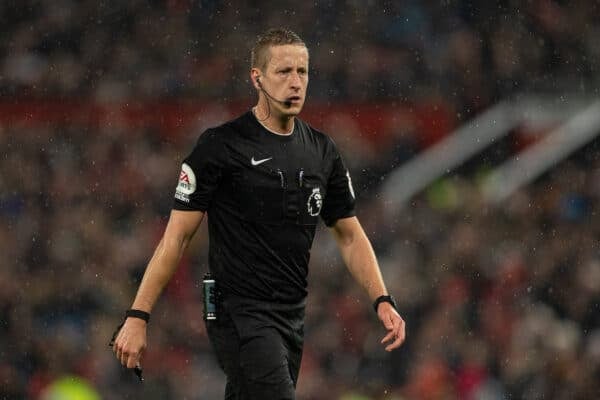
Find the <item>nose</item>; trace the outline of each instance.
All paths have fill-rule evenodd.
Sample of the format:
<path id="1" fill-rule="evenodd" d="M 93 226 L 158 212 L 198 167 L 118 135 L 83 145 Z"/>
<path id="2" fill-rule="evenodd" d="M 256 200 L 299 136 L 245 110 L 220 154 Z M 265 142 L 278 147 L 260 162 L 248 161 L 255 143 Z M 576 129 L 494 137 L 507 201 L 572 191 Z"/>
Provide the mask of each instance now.
<path id="1" fill-rule="evenodd" d="M 291 74 L 290 79 L 290 87 L 293 89 L 300 89 L 302 85 L 301 82 L 300 74 L 297 72 L 295 72 Z"/>

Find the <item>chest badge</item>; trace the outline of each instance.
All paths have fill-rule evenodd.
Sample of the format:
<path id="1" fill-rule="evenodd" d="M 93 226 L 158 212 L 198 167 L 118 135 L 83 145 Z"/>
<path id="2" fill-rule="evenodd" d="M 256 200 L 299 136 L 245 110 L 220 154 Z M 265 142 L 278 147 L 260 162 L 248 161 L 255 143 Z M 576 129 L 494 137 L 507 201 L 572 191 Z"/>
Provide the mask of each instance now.
<path id="1" fill-rule="evenodd" d="M 261 164 L 272 159 L 273 157 L 266 158 L 258 160 L 255 160 L 253 156 L 251 159 L 251 164 L 254 166 L 260 165 Z"/>
<path id="2" fill-rule="evenodd" d="M 321 210 L 322 206 L 322 196 L 319 188 L 314 188 L 308 199 L 307 204 L 307 210 L 310 216 L 318 216 Z"/>

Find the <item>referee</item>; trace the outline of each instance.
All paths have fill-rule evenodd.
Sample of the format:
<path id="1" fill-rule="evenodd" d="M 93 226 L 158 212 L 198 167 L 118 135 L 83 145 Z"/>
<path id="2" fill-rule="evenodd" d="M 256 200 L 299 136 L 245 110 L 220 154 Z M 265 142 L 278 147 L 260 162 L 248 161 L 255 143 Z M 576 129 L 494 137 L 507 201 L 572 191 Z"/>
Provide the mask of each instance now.
<path id="1" fill-rule="evenodd" d="M 182 254 L 205 216 L 209 215 L 209 268 L 218 290 L 216 301 L 217 319 L 206 321 L 209 338 L 227 378 L 225 399 L 244 399 L 281 400 L 294 399 L 303 346 L 303 326 L 310 250 L 319 216 L 330 229 L 337 242 L 344 261 L 356 281 L 366 290 L 387 333 L 382 340 L 388 352 L 400 346 L 405 336 L 404 322 L 397 312 L 393 298 L 387 292 L 373 250 L 354 212 L 355 200 L 349 173 L 333 141 L 327 136 L 297 118 L 304 104 L 308 82 L 309 56 L 306 45 L 298 35 L 286 29 L 274 29 L 259 36 L 252 51 L 250 77 L 258 95 L 257 105 L 238 118 L 204 132 L 191 153 L 183 162 L 172 211 L 165 232 L 150 261 L 132 306 L 113 346 L 117 359 L 129 369 L 138 366 L 146 344 L 147 320 L 154 304 L 175 270 Z"/>

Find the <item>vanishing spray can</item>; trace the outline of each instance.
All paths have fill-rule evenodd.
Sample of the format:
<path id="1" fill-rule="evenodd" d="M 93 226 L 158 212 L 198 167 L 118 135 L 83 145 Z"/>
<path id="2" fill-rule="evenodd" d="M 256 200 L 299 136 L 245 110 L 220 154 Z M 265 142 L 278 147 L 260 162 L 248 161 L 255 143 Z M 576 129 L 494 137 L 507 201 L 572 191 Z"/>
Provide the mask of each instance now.
<path id="1" fill-rule="evenodd" d="M 210 271 L 204 275 L 203 281 L 204 307 L 204 320 L 217 320 L 216 305 L 216 292 L 215 281 L 211 276 Z"/>

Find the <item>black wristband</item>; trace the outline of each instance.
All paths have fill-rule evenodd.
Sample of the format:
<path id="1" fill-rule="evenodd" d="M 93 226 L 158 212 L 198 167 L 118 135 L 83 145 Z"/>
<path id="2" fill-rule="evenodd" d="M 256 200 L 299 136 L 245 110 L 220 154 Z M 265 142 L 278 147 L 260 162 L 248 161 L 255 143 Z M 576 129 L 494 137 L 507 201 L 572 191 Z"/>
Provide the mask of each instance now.
<path id="1" fill-rule="evenodd" d="M 125 316 L 126 320 L 129 317 L 138 318 L 143 320 L 147 323 L 148 323 L 150 318 L 150 314 L 147 312 L 140 310 L 134 309 L 130 309 L 125 312 Z"/>
<path id="2" fill-rule="evenodd" d="M 397 305 L 395 300 L 393 296 L 389 295 L 382 295 L 375 300 L 373 304 L 374 309 L 377 314 L 378 310 L 379 303 L 386 302 L 390 304 L 391 304 L 393 308 L 397 311 Z"/>

